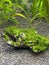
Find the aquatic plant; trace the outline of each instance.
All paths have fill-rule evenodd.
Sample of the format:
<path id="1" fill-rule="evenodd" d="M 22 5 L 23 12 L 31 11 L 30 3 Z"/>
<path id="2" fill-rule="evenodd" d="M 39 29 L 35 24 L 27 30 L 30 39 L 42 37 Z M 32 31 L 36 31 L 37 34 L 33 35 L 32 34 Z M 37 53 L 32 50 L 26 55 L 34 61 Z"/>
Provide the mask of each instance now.
<path id="1" fill-rule="evenodd" d="M 49 22 L 49 0 L 43 0 L 44 5 L 47 12 L 47 19 Z"/>
<path id="2" fill-rule="evenodd" d="M 5 42 L 14 47 L 21 47 L 25 46 L 30 48 L 30 49 L 36 53 L 42 52 L 42 51 L 46 50 L 49 44 L 49 39 L 46 37 L 39 34 L 38 34 L 36 30 L 31 28 L 30 29 L 28 28 L 25 29 L 21 28 L 21 29 L 14 26 L 15 27 L 11 26 L 4 29 L 4 34 L 2 34 L 3 37 Z"/>
<path id="3" fill-rule="evenodd" d="M 34 0 L 32 1 L 31 5 L 29 5 L 29 9 L 28 7 L 27 4 L 25 4 L 24 3 L 22 4 L 22 1 L 21 4 L 16 4 L 16 7 L 20 8 L 21 11 L 22 11 L 21 13 L 17 13 L 12 15 L 12 17 L 19 16 L 25 18 L 27 21 L 29 21 L 31 24 L 37 18 L 39 19 L 40 18 L 40 20 L 44 18 L 47 20 L 47 18 L 48 16 L 47 16 L 48 14 L 47 14 L 47 11 L 49 13 L 48 3 L 46 5 L 45 2 L 43 0 Z M 23 14 L 22 12 L 24 12 Z M 44 6 L 47 5 L 47 6 Z M 24 13 L 26 13 L 24 14 Z M 30 14 L 32 14 L 30 15 Z M 44 4 L 45 4 L 45 5 Z M 48 9 L 47 8 L 48 8 Z M 31 15 L 32 15 L 32 16 Z M 31 16 L 31 17 L 30 17 Z"/>
<path id="4" fill-rule="evenodd" d="M 48 8 L 49 4 L 49 1 L 47 0 L 48 1 L 42 0 L 30 0 L 31 2 L 31 4 L 28 2 L 29 0 L 13 0 L 15 1 L 11 0 L 3 0 L 5 1 L 1 0 L 0 1 L 1 5 L 0 3 L 0 20 L 5 21 L 9 21 L 9 20 L 16 23 L 19 21 L 15 19 L 17 18 L 14 17 L 18 16 L 22 17 L 26 20 L 30 22 L 29 24 L 33 22 L 36 18 L 41 18 L 39 19 L 45 18 L 47 20 L 48 17 L 49 19 L 49 14 L 48 16 L 49 12 L 49 6 Z M 2 3 L 1 4 L 1 2 L 2 2 Z"/>

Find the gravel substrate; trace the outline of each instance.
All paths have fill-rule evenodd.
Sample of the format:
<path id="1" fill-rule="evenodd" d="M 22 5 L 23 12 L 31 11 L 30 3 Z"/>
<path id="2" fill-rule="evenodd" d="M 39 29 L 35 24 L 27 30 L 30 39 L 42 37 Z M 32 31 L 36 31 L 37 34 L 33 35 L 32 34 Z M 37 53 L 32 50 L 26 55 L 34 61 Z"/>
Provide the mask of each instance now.
<path id="1" fill-rule="evenodd" d="M 1 34 L 0 35 L 0 65 L 49 65 L 49 48 L 45 51 L 44 52 L 39 54 L 35 54 L 28 49 L 15 49 L 12 47 L 6 44 L 1 38 Z M 45 22 L 33 22 L 33 23 L 32 27 L 37 28 L 35 29 L 39 32 L 38 33 L 46 36 L 49 37 L 49 23 Z M 1 29 L 0 32 L 1 33 Z"/>

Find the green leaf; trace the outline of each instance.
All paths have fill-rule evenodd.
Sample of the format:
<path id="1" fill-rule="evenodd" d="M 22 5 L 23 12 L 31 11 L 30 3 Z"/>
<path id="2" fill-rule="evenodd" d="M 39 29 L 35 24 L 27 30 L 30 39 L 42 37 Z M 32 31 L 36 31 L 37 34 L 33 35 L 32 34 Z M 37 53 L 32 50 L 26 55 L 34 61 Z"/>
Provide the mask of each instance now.
<path id="1" fill-rule="evenodd" d="M 37 17 L 38 19 L 38 16 L 42 13 L 40 13 L 36 14 L 31 20 L 30 23 L 32 23 Z"/>
<path id="2" fill-rule="evenodd" d="M 49 22 L 49 0 L 43 0 L 44 4 L 47 14 L 47 19 Z"/>
<path id="3" fill-rule="evenodd" d="M 28 17 L 28 14 L 26 10 L 21 6 L 19 5 L 16 5 L 16 7 L 20 8 Z M 24 6 L 24 5 L 23 4 L 23 6 Z"/>
<path id="4" fill-rule="evenodd" d="M 14 16 L 18 16 L 22 17 L 27 20 L 27 17 L 24 15 L 20 13 L 16 13 L 15 15 L 12 15 L 12 19 Z"/>

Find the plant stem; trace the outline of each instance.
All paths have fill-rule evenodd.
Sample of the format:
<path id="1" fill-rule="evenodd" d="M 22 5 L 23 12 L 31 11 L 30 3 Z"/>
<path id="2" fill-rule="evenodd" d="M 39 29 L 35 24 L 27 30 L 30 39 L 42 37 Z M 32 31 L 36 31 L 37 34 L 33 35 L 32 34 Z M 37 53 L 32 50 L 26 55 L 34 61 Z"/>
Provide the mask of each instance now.
<path id="1" fill-rule="evenodd" d="M 31 24 L 33 22 L 35 18 L 38 18 L 36 17 L 42 13 L 39 13 L 35 15 L 30 21 Z"/>

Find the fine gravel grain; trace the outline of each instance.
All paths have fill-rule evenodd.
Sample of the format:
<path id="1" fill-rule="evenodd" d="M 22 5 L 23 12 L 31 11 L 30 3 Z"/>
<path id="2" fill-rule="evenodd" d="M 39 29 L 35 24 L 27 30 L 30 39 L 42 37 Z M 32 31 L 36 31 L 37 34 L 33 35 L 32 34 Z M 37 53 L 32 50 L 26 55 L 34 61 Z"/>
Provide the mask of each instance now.
<path id="1" fill-rule="evenodd" d="M 1 32 L 2 34 L 1 30 L 3 27 L 0 29 L 0 65 L 49 65 L 49 48 L 45 51 L 44 52 L 39 54 L 35 54 L 31 51 L 28 49 L 16 49 L 8 45 L 3 41 L 1 37 Z M 32 27 L 34 27 L 37 31 L 38 33 L 43 35 L 49 37 L 49 23 L 43 21 L 41 22 L 33 22 Z M 25 24 L 24 26 L 26 26 Z"/>

